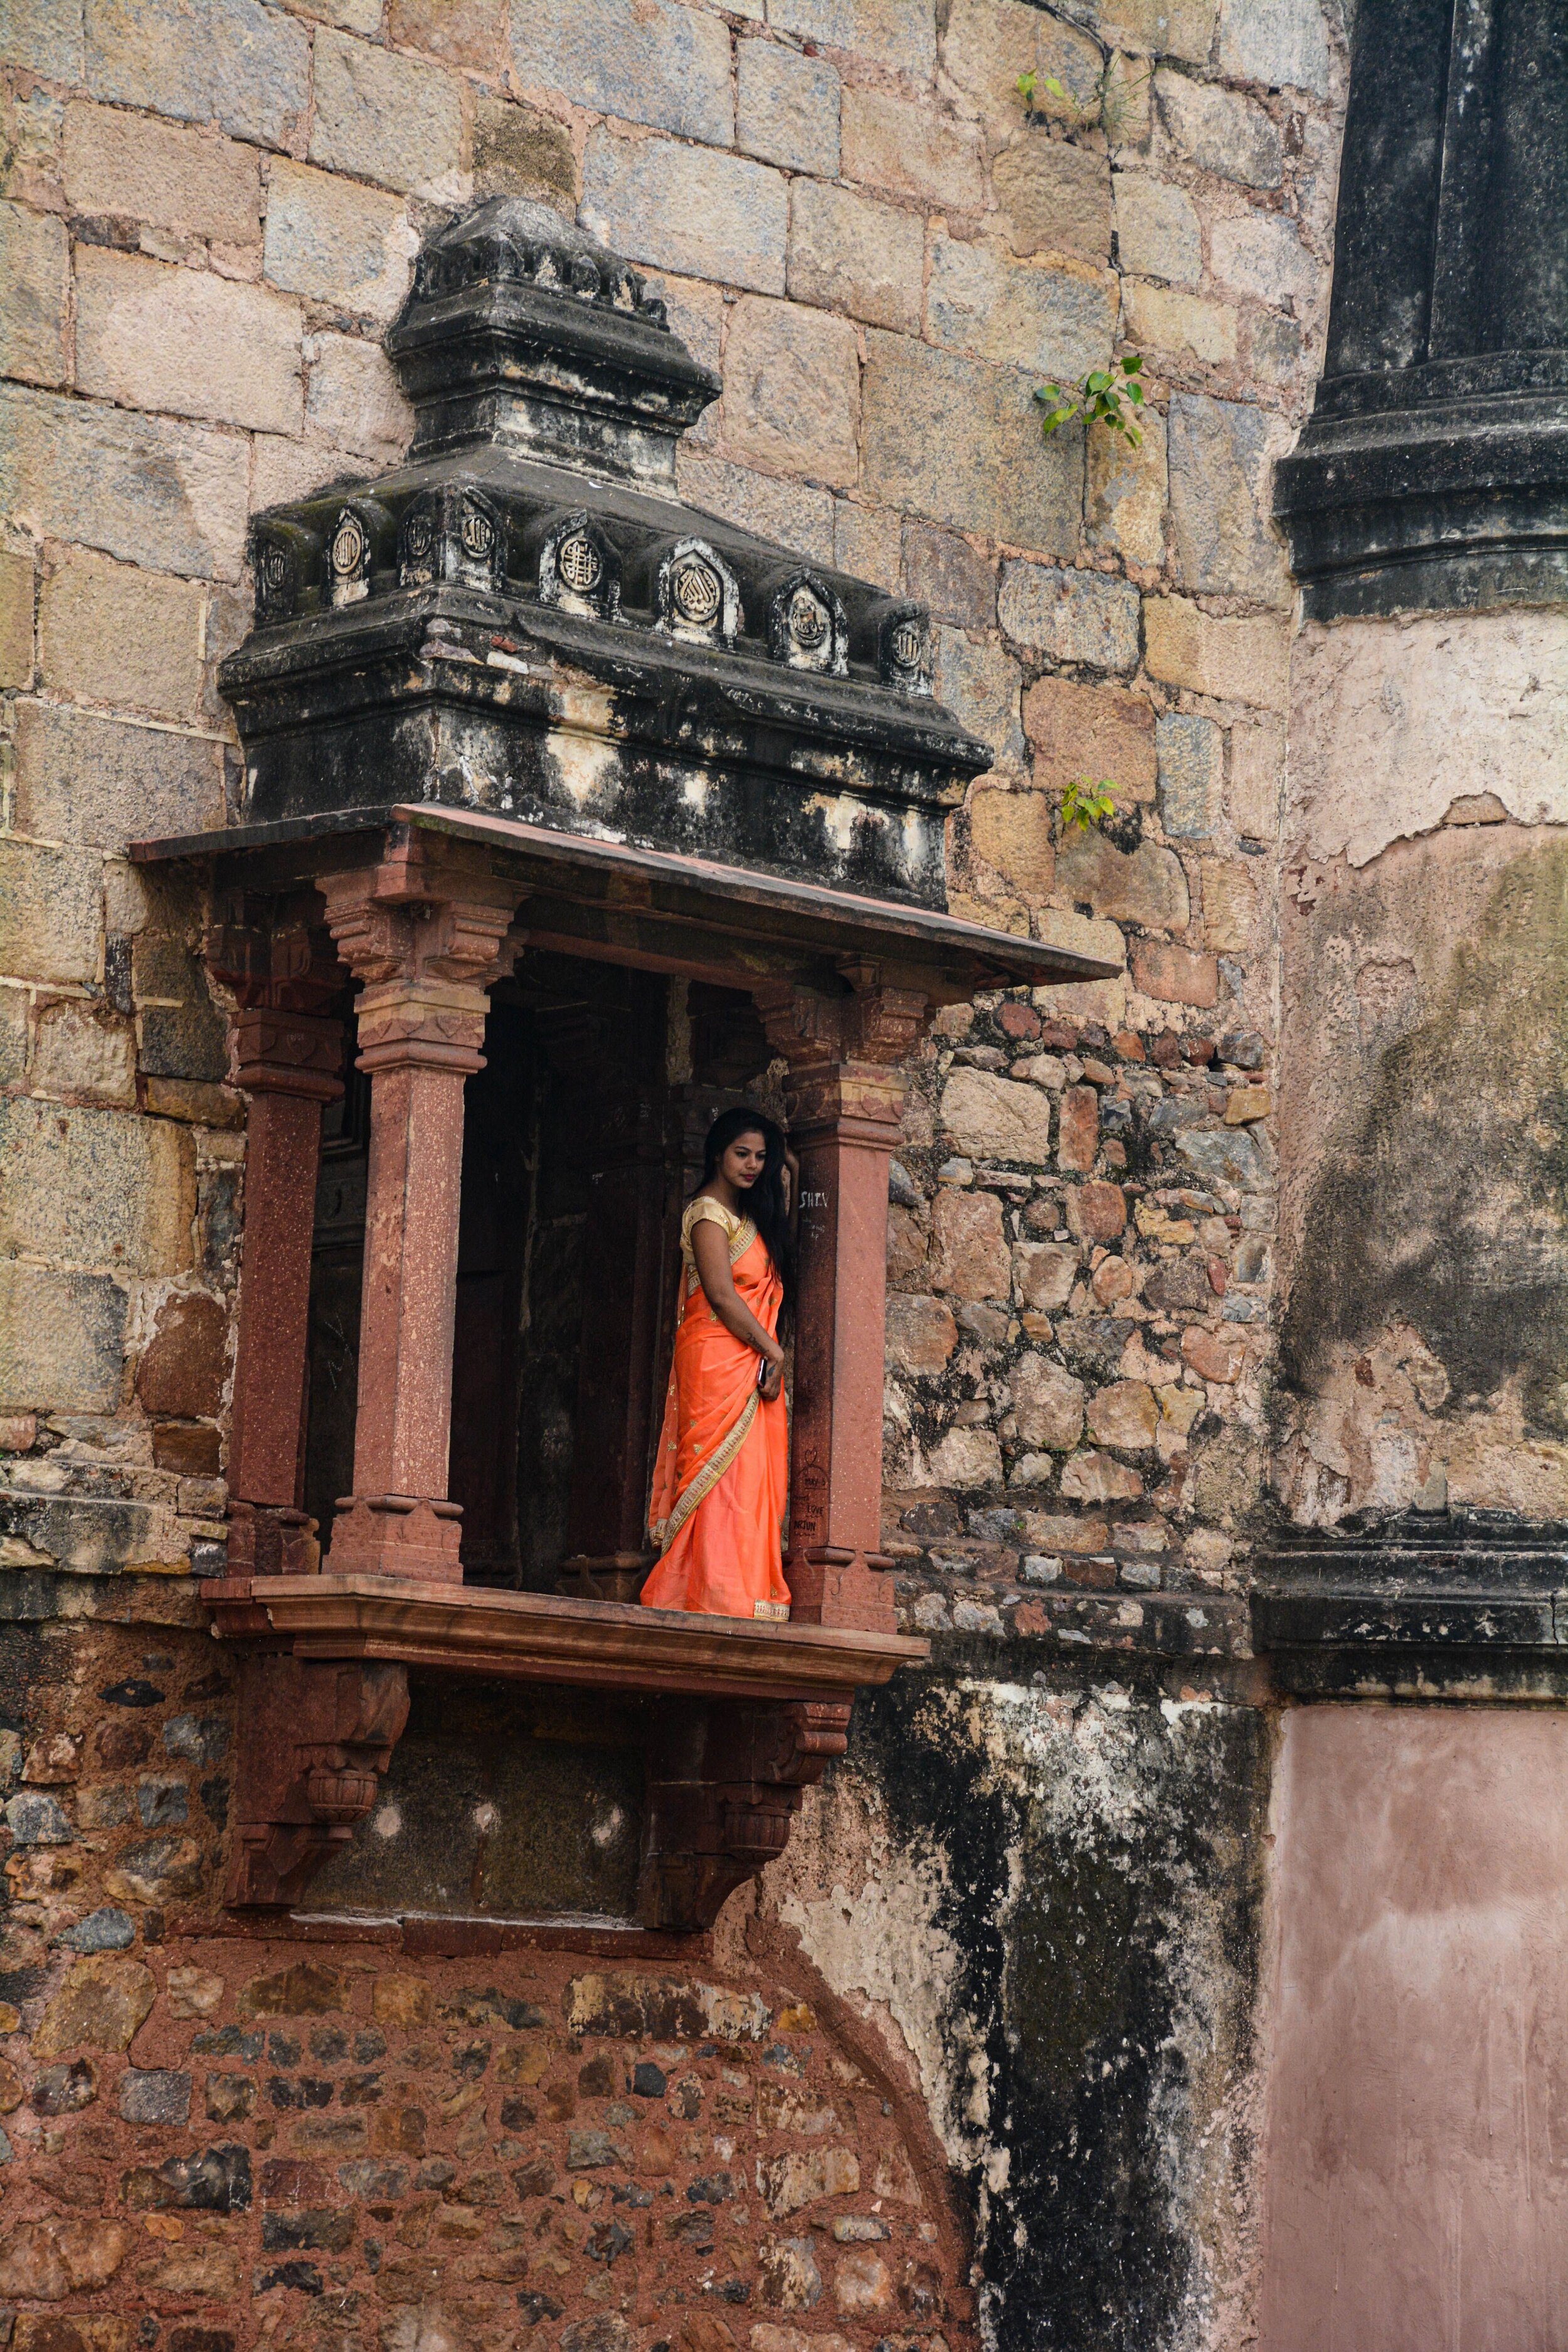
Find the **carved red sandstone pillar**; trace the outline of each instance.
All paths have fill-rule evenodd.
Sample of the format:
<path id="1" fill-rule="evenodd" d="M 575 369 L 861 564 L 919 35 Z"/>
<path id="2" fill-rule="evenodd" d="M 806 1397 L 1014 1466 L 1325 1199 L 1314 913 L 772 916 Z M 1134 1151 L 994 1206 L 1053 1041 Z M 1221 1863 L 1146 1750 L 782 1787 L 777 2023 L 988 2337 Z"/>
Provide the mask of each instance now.
<path id="1" fill-rule="evenodd" d="M 795 1621 L 891 1632 L 895 1614 L 880 1543 L 887 1217 L 889 1160 L 899 1142 L 906 1081 L 896 1066 L 918 1040 L 927 1007 L 923 995 L 881 988 L 873 971 L 858 966 L 847 973 L 854 993 L 841 1001 L 815 997 L 785 982 L 753 991 L 772 1046 L 789 1065 L 790 1139 L 801 1162 L 800 1283 L 795 1319 L 789 1552 L 785 1570 Z"/>
<path id="2" fill-rule="evenodd" d="M 318 1561 L 313 1523 L 301 1507 L 310 1259 L 323 1106 L 342 1094 L 342 1024 L 319 1013 L 341 986 L 341 972 L 319 953 L 307 922 L 289 908 L 237 904 L 221 909 L 206 941 L 208 967 L 238 1001 L 229 1025 L 235 1082 L 249 1097 L 237 1334 L 228 1465 L 229 1575 L 310 1572 Z"/>
<path id="3" fill-rule="evenodd" d="M 425 853 L 417 840 L 374 868 L 322 877 L 318 883 L 342 959 L 364 984 L 357 1004 L 359 1066 L 372 1076 L 364 1265 L 358 1376 L 353 1495 L 339 1501 L 327 1568 L 334 1574 L 366 1572 L 458 1582 L 460 1507 L 447 1499 L 465 1078 L 480 1068 L 489 987 L 513 961 L 504 940 L 518 893 L 475 865 Z"/>

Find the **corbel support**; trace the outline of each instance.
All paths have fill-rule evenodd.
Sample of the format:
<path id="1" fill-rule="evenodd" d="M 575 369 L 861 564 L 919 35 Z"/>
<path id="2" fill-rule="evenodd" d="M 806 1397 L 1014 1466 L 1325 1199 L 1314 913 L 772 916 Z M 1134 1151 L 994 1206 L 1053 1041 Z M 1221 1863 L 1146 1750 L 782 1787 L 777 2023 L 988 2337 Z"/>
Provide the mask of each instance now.
<path id="1" fill-rule="evenodd" d="M 343 974 L 321 934 L 315 903 L 280 903 L 234 895 L 217 904 L 205 946 L 208 969 L 230 1000 L 229 1034 L 232 1076 L 248 1102 L 238 1320 L 228 1465 L 229 1574 L 308 1573 L 318 1562 L 314 1524 L 301 1506 L 310 1259 L 323 1104 L 342 1095 L 342 1025 L 321 1012 L 342 988 Z"/>
<path id="2" fill-rule="evenodd" d="M 296 1902 L 311 1878 L 352 1836 L 354 1825 L 369 1811 L 408 1713 L 407 1673 L 401 1664 L 308 1661 L 286 1654 L 253 1653 L 244 1656 L 240 1671 L 234 1837 L 225 1903 L 235 1907 L 285 1908 Z"/>
<path id="3" fill-rule="evenodd" d="M 376 866 L 323 877 L 317 882 L 342 958 L 363 984 L 357 1006 L 359 1067 L 372 1076 L 365 1249 L 359 1360 L 353 1495 L 339 1500 L 331 1548 L 331 1570 L 460 1581 L 459 1507 L 447 1498 L 465 1080 L 481 1066 L 489 986 L 510 969 L 517 950 L 506 940 L 518 889 L 491 877 L 483 858 L 416 837 Z"/>
<path id="4" fill-rule="evenodd" d="M 922 993 L 883 987 L 874 966 L 845 966 L 850 993 L 840 999 L 814 995 L 789 982 L 769 983 L 752 991 L 772 1046 L 786 1064 L 791 1139 L 801 1163 L 800 1273 L 795 1318 L 789 1551 L 785 1571 L 796 1621 L 877 1631 L 894 1630 L 893 1603 L 880 1543 L 887 1212 L 889 1160 L 899 1145 L 907 1081 L 898 1067 L 917 1045 L 930 1009 Z"/>
<path id="5" fill-rule="evenodd" d="M 646 1925 L 669 1932 L 693 1932 L 710 1927 L 728 1895 L 783 1853 L 805 1788 L 816 1784 L 830 1759 L 846 1752 L 851 1702 L 847 1700 L 754 1706 L 720 1705 L 668 1714 L 664 1738 L 649 1755 L 642 1906 Z"/>

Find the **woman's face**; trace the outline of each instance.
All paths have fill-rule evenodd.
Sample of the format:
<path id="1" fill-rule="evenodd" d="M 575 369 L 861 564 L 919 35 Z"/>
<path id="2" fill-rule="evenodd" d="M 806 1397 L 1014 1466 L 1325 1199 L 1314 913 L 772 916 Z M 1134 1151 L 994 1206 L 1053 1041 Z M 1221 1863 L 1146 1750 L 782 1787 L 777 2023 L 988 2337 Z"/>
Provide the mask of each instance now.
<path id="1" fill-rule="evenodd" d="M 736 1137 L 721 1155 L 720 1165 L 721 1173 L 738 1190 L 748 1190 L 759 1180 L 765 1165 L 766 1149 L 763 1137 L 759 1130 L 745 1130 Z"/>

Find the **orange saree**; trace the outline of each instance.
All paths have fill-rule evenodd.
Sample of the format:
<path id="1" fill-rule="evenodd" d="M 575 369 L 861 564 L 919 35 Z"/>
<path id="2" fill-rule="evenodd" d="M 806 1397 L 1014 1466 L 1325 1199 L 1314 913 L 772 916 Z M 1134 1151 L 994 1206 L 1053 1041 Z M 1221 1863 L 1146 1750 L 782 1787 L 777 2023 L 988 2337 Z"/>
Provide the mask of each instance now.
<path id="1" fill-rule="evenodd" d="M 743 1303 L 769 1333 L 775 1336 L 784 1291 L 765 1245 L 750 1220 L 734 1216 L 715 1201 L 700 1198 L 689 1203 L 682 1221 L 683 1297 L 649 1511 L 650 1533 L 661 1554 L 640 1594 L 644 1606 L 745 1618 L 785 1615 L 790 1597 L 782 1571 L 782 1528 L 787 1496 L 787 1420 L 784 1397 L 763 1402 L 758 1389 L 760 1358 L 720 1322 L 700 1286 L 689 1242 L 693 1225 L 705 1217 L 721 1223 L 728 1234 L 732 1277 Z"/>

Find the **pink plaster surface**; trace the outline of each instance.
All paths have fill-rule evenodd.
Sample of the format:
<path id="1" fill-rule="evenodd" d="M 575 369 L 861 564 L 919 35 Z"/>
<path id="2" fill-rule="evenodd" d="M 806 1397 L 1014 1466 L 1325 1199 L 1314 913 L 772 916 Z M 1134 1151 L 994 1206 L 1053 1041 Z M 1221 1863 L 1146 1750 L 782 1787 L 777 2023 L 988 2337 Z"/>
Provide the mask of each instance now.
<path id="1" fill-rule="evenodd" d="M 1562 2352 L 1568 2344 L 1568 1715 L 1501 1708 L 1405 1709 L 1357 1705 L 1298 1707 L 1287 1717 L 1276 1783 L 1273 1860 L 1276 1940 L 1268 2027 L 1259 2352 Z"/>

